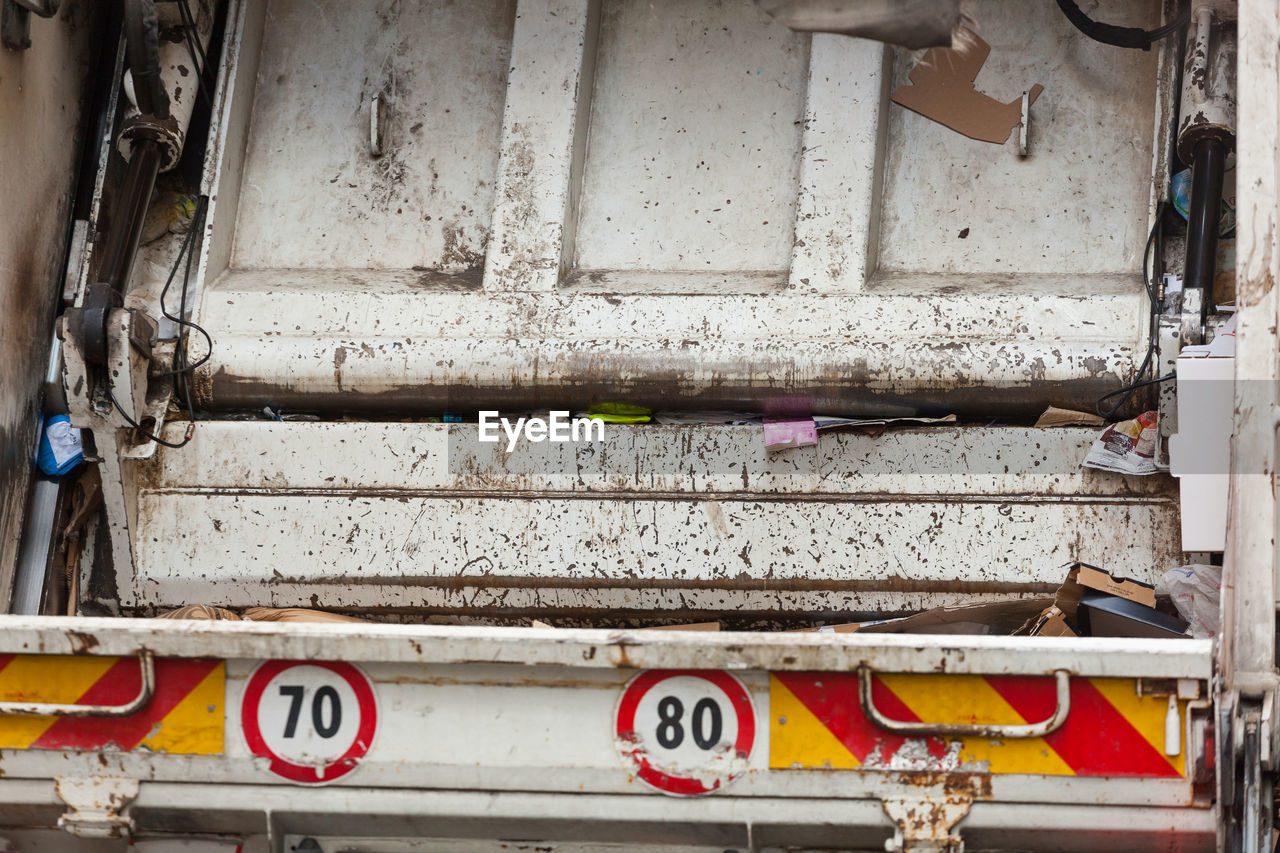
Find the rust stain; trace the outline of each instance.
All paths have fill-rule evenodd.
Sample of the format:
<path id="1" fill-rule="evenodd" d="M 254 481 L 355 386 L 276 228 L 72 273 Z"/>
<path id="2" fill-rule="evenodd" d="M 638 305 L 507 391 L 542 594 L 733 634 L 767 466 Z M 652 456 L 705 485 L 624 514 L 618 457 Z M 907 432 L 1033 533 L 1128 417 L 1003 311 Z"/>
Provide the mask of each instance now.
<path id="1" fill-rule="evenodd" d="M 64 633 L 71 644 L 71 654 L 76 655 L 82 655 L 89 654 L 98 647 L 99 642 L 95 636 L 87 632 L 75 630 L 68 630 Z"/>
<path id="2" fill-rule="evenodd" d="M 612 656 L 612 664 L 618 668 L 627 668 L 636 669 L 640 668 L 629 656 L 627 643 L 619 640 L 615 645 L 611 647 L 614 653 Z"/>

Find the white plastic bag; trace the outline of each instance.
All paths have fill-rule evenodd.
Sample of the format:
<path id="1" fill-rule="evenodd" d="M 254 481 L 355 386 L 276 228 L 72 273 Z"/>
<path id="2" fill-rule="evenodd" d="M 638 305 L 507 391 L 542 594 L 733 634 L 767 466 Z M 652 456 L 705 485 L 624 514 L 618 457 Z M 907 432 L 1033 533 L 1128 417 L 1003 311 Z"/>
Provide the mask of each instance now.
<path id="1" fill-rule="evenodd" d="M 1221 572 L 1219 567 L 1194 564 L 1179 567 L 1166 571 L 1162 576 L 1157 590 L 1169 595 L 1182 618 L 1188 622 L 1191 635 L 1196 638 L 1212 638 L 1218 633 L 1220 625 L 1220 594 Z"/>

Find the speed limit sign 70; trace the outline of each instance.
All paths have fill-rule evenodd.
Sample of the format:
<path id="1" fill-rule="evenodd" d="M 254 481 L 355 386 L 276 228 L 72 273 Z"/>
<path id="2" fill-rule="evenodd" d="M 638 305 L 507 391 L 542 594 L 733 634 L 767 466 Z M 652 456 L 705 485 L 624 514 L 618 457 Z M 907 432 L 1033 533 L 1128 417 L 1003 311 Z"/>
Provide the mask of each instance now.
<path id="1" fill-rule="evenodd" d="M 730 783 L 746 770 L 756 737 L 756 715 L 750 695 L 741 682 L 727 672 L 708 670 L 654 670 L 641 673 L 630 681 L 621 694 L 615 711 L 614 742 L 621 758 L 640 780 L 666 794 L 692 796 L 711 793 Z"/>
<path id="2" fill-rule="evenodd" d="M 270 759 L 269 769 L 278 776 L 297 783 L 322 784 L 334 781 L 352 771 L 371 746 L 377 729 L 377 705 L 373 686 L 363 672 L 349 663 L 321 661 L 269 661 L 256 669 L 247 683 L 241 707 L 241 723 L 246 742 L 252 754 Z"/>

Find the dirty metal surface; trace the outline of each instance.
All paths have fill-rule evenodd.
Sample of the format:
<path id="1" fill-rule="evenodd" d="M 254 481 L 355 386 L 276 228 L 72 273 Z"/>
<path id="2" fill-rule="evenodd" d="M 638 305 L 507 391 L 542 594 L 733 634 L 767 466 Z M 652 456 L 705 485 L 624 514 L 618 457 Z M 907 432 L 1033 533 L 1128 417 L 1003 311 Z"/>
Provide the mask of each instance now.
<path id="1" fill-rule="evenodd" d="M 1276 449 L 1277 408 L 1274 393 L 1280 368 L 1276 359 L 1280 311 L 1276 282 L 1280 272 L 1277 194 L 1280 178 L 1276 157 L 1276 137 L 1270 130 L 1280 118 L 1277 102 L 1277 54 L 1266 47 L 1277 38 L 1278 22 L 1263 3 L 1242 3 L 1240 26 L 1240 119 L 1238 156 L 1241 162 L 1237 281 L 1239 306 L 1235 376 L 1237 381 L 1232 444 L 1232 500 L 1228 525 L 1229 551 L 1223 586 L 1229 620 L 1220 649 L 1229 667 L 1224 687 L 1228 690 L 1263 690 L 1275 680 L 1275 645 L 1267 639 L 1273 635 L 1280 588 L 1276 583 L 1275 527 L 1277 522 Z M 1245 392 L 1250 386 L 1272 388 L 1271 396 Z"/>
<path id="2" fill-rule="evenodd" d="M 1005 103 L 1037 83 L 1046 87 L 1031 109 L 1031 154 L 1018 158 L 1014 138 L 1001 148 L 963 136 L 908 109 L 890 109 L 879 269 L 937 276 L 939 286 L 952 274 L 1005 274 L 1020 278 L 1043 274 L 1076 274 L 1081 292 L 1091 293 L 1095 275 L 1140 272 L 1140 258 L 1147 232 L 1157 101 L 1156 73 L 1159 51 L 1123 51 L 1088 39 L 1054 8 L 1011 0 L 976 4 L 973 13 L 978 32 L 993 48 L 976 81 L 978 89 Z M 1124 2 L 1105 0 L 1089 14 L 1120 26 L 1144 26 L 1160 19 L 1160 1 Z M 917 56 L 900 50 L 893 67 L 893 87 L 903 84 Z"/>
<path id="3" fill-rule="evenodd" d="M 378 719 L 371 747 L 356 769 L 336 784 L 358 790 L 404 788 L 521 792 L 546 791 L 655 796 L 624 769 L 613 744 L 613 713 L 620 692 L 639 668 L 727 667 L 745 686 L 761 720 L 770 715 L 769 668 L 853 667 L 858 659 L 882 671 L 972 671 L 1029 674 L 1069 661 L 1075 672 L 1133 677 L 1138 674 L 1207 678 L 1212 644 L 1202 641 L 1128 641 L 929 637 L 860 638 L 854 635 L 704 634 L 337 624 L 218 623 L 30 617 L 8 625 L 0 650 L 67 652 L 73 646 L 107 656 L 139 643 L 162 655 L 225 653 L 227 726 L 223 756 L 193 756 L 112 749 L 62 754 L 55 750 L 3 750 L 7 779 L 60 775 L 140 778 L 147 782 L 282 784 L 251 756 L 240 725 L 240 699 L 250 675 L 263 659 L 340 660 L 359 665 L 377 693 Z M 921 788 L 962 785 L 975 800 L 1017 803 L 1166 806 L 1188 804 L 1186 779 L 1064 779 L 1032 774 L 1005 776 L 892 767 L 871 771 L 769 770 L 767 739 L 762 731 L 749 757 L 746 773 L 720 793 L 736 798 L 829 798 L 846 802 L 908 796 Z"/>
<path id="4" fill-rule="evenodd" d="M 548 839 L 526 849 L 579 853 L 630 849 L 609 843 L 624 826 L 630 837 L 657 844 L 639 850 L 684 851 L 683 845 L 716 841 L 715 849 L 793 849 L 798 842 L 811 849 L 881 849 L 892 829 L 878 799 L 833 800 L 829 795 L 803 797 L 733 797 L 676 799 L 622 795 L 386 789 L 339 787 L 311 789 L 301 801 L 296 790 L 281 786 L 144 783 L 130 812 L 155 831 L 189 831 L 195 818 L 206 831 L 261 836 L 272 830 L 326 840 L 361 835 L 365 846 L 327 845 L 325 851 L 508 851 L 516 848 L 509 842 L 475 847 L 452 840 L 441 846 L 392 846 L 392 837 L 484 839 L 492 836 Z M 1210 810 L 1154 806 L 1056 805 L 980 801 L 972 806 L 960 833 L 984 850 L 1008 849 L 1110 853 L 1213 850 L 1214 813 Z M 25 780 L 0 780 L 0 801 L 18 797 Z M 585 842 L 583 847 L 559 845 L 558 839 Z M 44 797 L 33 793 L 23 798 L 39 806 Z"/>
<path id="5" fill-rule="evenodd" d="M 295 818 L 308 834 L 419 832 L 476 837 L 498 824 L 539 837 L 579 837 L 585 816 L 575 811 L 587 798 L 609 811 L 600 831 L 616 831 L 618 814 L 626 812 L 633 838 L 714 838 L 738 831 L 744 808 L 750 812 L 756 838 L 799 838 L 837 829 L 842 837 L 884 838 L 891 831 L 880 802 L 918 802 L 938 791 L 997 806 L 964 825 L 997 840 L 1033 819 L 1065 839 L 1058 849 L 1076 849 L 1081 824 L 1113 841 L 1124 834 L 1114 813 L 1159 822 L 1186 849 L 1198 849 L 1212 826 L 1213 811 L 1190 807 L 1186 780 L 993 775 L 891 767 L 871 771 L 769 770 L 767 729 L 751 752 L 744 774 L 721 792 L 695 801 L 661 797 L 628 773 L 612 743 L 614 703 L 638 669 L 726 669 L 744 684 L 761 719 L 770 716 L 769 671 L 847 672 L 864 663 L 882 672 L 1043 675 L 1065 666 L 1080 677 L 1210 678 L 1212 670 L 1210 641 L 1123 640 L 755 633 L 635 632 L 362 624 L 298 624 L 13 616 L 0 639 L 0 653 L 73 654 L 86 661 L 149 649 L 159 656 L 205 658 L 212 649 L 226 658 L 226 738 L 221 756 L 200 756 L 113 748 L 75 751 L 3 749 L 0 805 L 21 810 L 29 826 L 52 824 L 63 811 L 46 782 L 52 778 L 140 780 L 137 799 L 127 812 L 140 831 L 260 831 L 290 829 Z M 254 758 L 241 728 L 242 696 L 251 675 L 265 659 L 355 664 L 370 679 L 380 711 L 371 747 L 354 770 L 330 787 L 309 789 L 302 809 L 297 789 L 270 773 L 264 759 Z M 1076 825 L 1051 813 L 1068 811 Z"/>
<path id="6" fill-rule="evenodd" d="M 273 0 L 259 4 L 266 16 L 248 146 L 244 154 L 242 190 L 232 263 L 239 269 L 278 268 L 466 271 L 480 267 L 488 240 L 515 0 L 488 0 L 463 4 Z M 369 109 L 375 94 L 386 100 L 383 156 L 370 155 Z"/>
<path id="7" fill-rule="evenodd" d="M 1050 675 L 1059 668 L 1086 677 L 1212 678 L 1212 641 L 971 636 L 959 641 L 953 636 L 760 632 L 637 631 L 340 623 L 280 623 L 77 617 L 10 617 L 6 618 L 0 653 L 126 656 L 147 648 L 158 656 L 202 658 L 215 648 L 224 659 L 284 659 L 448 665 L 465 664 L 571 667 L 589 669 L 660 669 L 720 668 L 732 670 L 852 672 L 865 662 L 884 672 L 1008 675 Z"/>
<path id="8" fill-rule="evenodd" d="M 783 283 L 791 252 L 804 119 L 809 37 L 776 25 L 753 3 L 688 3 L 676 0 L 637 4 L 624 0 L 602 2 L 595 77 L 591 84 L 589 140 L 586 149 L 572 267 L 584 270 L 657 270 L 774 271 Z"/>
<path id="9" fill-rule="evenodd" d="M 77 137 L 85 78 L 91 63 L 90 39 L 98 19 L 93 2 L 67 2 L 53 19 L 35 16 L 31 22 L 33 47 L 25 51 L 0 50 L 0 163 L 0 197 L 6 200 L 0 216 L 0 314 L 4 324 L 0 344 L 0 480 L 0 602 L 8 603 L 27 501 L 38 426 L 40 393 L 52 339 L 52 323 L 60 295 L 77 156 L 81 142 Z"/>
<path id="10" fill-rule="evenodd" d="M 1084 39 L 1056 38 L 1065 21 L 1039 7 L 989 0 L 975 12 L 1002 55 L 987 73 L 1010 85 L 1034 72 L 1047 91 L 1038 103 L 1033 156 L 1020 161 L 1009 148 L 974 143 L 886 105 L 895 60 L 879 44 L 836 36 L 791 34 L 745 0 L 697 6 L 593 4 L 583 0 L 522 0 L 511 9 L 479 7 L 443 16 L 390 4 L 325 4 L 326 16 L 309 16 L 302 4 L 233 4 L 223 94 L 207 171 L 213 203 L 201 272 L 201 320 L 218 343 L 200 381 L 207 406 L 379 412 L 565 404 L 620 398 L 685 407 L 752 407 L 781 402 L 816 411 L 861 413 L 884 405 L 1030 414 L 1050 401 L 1085 408 L 1132 373 L 1144 347 L 1144 301 L 1137 264 L 1146 228 L 1157 92 L 1154 57 L 1096 53 Z M 409 126 L 380 159 L 368 154 L 360 101 L 383 77 L 396 79 L 392 118 Z M 466 81 L 466 108 L 437 99 L 440 79 Z M 462 52 L 401 50 L 421 39 L 484 46 Z M 393 201 L 377 196 L 396 162 L 403 163 Z M 288 134 L 282 125 L 296 118 L 316 132 Z M 1052 43 L 1048 61 L 1021 45 Z M 1097 59 L 1109 73 L 1089 76 L 1079 69 Z M 396 29 L 379 29 L 378 21 L 398 14 Z M 341 61 L 320 63 L 342 41 Z"/>
<path id="11" fill-rule="evenodd" d="M 805 614 L 900 612 L 946 603 L 1053 592 L 1067 563 L 1081 559 L 1147 581 L 1176 560 L 1176 508 L 1163 481 L 1080 470 L 1078 464 L 1094 435 L 1088 430 L 932 428 L 879 435 L 825 434 L 820 446 L 768 457 L 755 427 L 613 427 L 601 444 L 525 444 L 509 455 L 497 444 L 478 444 L 474 424 L 204 422 L 188 447 L 130 468 L 138 487 L 137 522 L 132 533 L 136 572 L 118 578 L 123 605 L 169 607 L 196 601 L 236 606 L 267 605 L 552 617 L 731 614 L 741 617 L 798 618 Z"/>

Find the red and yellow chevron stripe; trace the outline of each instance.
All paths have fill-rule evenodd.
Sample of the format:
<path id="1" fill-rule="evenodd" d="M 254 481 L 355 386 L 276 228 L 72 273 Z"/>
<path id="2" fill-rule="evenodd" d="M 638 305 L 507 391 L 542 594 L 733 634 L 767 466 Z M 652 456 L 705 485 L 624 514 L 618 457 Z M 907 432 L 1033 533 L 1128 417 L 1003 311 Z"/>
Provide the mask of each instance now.
<path id="1" fill-rule="evenodd" d="M 770 767 L 776 769 L 809 768 L 844 769 L 969 769 L 994 773 L 1178 778 L 1185 775 L 1184 755 L 1166 756 L 1164 744 L 1168 698 L 1138 695 L 1134 679 L 1076 677 L 1070 680 L 1071 711 L 1064 725 L 1044 738 L 999 740 L 965 737 L 948 742 L 935 738 L 911 740 L 876 726 L 862 712 L 857 673 L 777 673 L 770 676 Z M 946 675 L 881 675 L 874 676 L 872 694 L 875 707 L 886 717 L 904 721 L 977 724 L 1022 724 L 1051 718 L 1057 702 L 1053 678 Z M 1179 732 L 1185 719 L 1185 703 L 1179 703 Z"/>
<path id="2" fill-rule="evenodd" d="M 0 714 L 0 749 L 132 750 L 137 749 L 183 754 L 219 754 L 223 752 L 224 722 L 225 663 L 221 660 L 155 659 L 155 696 L 141 711 L 126 717 L 79 718 Z M 138 658 L 31 655 L 0 655 L 0 701 L 121 705 L 137 697 L 142 683 Z"/>

